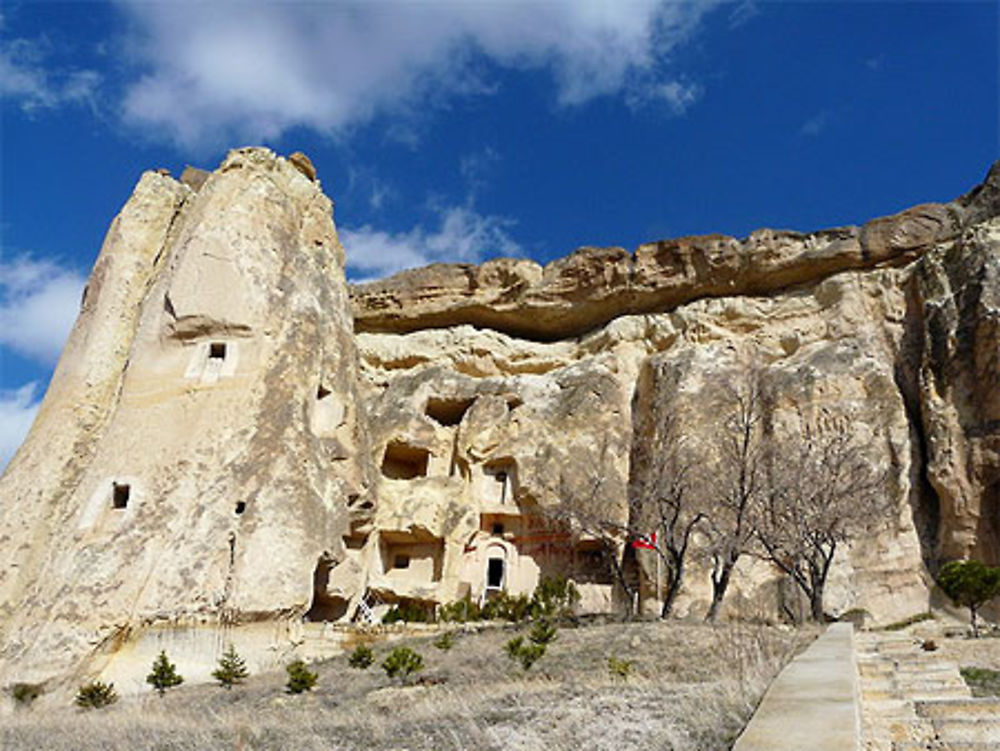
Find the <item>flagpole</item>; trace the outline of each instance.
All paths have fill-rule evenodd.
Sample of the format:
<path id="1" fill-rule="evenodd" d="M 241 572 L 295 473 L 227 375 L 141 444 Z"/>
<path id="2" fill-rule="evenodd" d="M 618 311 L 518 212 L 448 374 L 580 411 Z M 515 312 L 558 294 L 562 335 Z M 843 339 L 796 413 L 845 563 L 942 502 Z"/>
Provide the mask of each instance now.
<path id="1" fill-rule="evenodd" d="M 656 586 L 657 600 L 660 607 L 662 610 L 661 585 L 661 557 L 659 548 L 659 544 L 657 541 L 656 554 Z"/>

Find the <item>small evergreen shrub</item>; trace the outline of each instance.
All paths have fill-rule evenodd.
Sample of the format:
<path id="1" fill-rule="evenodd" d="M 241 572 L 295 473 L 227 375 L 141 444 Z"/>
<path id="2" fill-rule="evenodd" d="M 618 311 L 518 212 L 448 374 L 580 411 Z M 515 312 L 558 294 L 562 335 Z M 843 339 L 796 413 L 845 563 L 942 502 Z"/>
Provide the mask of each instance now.
<path id="1" fill-rule="evenodd" d="M 482 609 L 482 617 L 487 620 L 505 620 L 516 623 L 525 621 L 531 616 L 532 603 L 530 598 L 525 595 L 511 595 L 505 592 L 500 592 L 497 596 L 487 602 Z"/>
<path id="2" fill-rule="evenodd" d="M 434 622 L 434 617 L 433 610 L 425 603 L 410 600 L 406 600 L 395 605 L 382 617 L 382 624 L 390 624 L 399 622 L 410 623 L 429 623 Z"/>
<path id="3" fill-rule="evenodd" d="M 443 622 L 453 622 L 464 623 L 482 619 L 482 613 L 478 603 L 472 600 L 471 596 L 467 594 L 464 598 L 444 605 L 440 608 L 439 615 L 439 619 Z"/>
<path id="4" fill-rule="evenodd" d="M 374 661 L 374 653 L 370 646 L 361 644 L 353 650 L 348 659 L 348 663 L 351 668 L 358 669 L 366 669 L 372 665 Z"/>
<path id="5" fill-rule="evenodd" d="M 292 694 L 299 694 L 312 689 L 316 684 L 318 680 L 318 675 L 314 672 L 310 671 L 303 660 L 299 659 L 289 663 L 286 667 L 286 671 L 288 675 L 288 679 L 286 685 L 286 692 Z"/>
<path id="6" fill-rule="evenodd" d="M 243 683 L 249 674 L 244 661 L 237 653 L 233 644 L 230 644 L 228 649 L 219 660 L 219 667 L 211 674 L 221 686 L 230 689 L 234 685 Z"/>
<path id="7" fill-rule="evenodd" d="M 169 661 L 165 652 L 162 650 L 152 665 L 152 671 L 147 675 L 146 680 L 159 694 L 162 697 L 167 689 L 182 684 L 184 679 L 176 671 L 175 665 Z"/>
<path id="8" fill-rule="evenodd" d="M 42 686 L 28 683 L 14 683 L 11 689 L 11 694 L 15 701 L 19 704 L 27 705 L 31 703 L 43 693 Z"/>
<path id="9" fill-rule="evenodd" d="M 445 651 L 449 650 L 454 646 L 456 639 L 454 633 L 449 631 L 443 633 L 433 642 L 433 646 L 440 650 Z"/>
<path id="10" fill-rule="evenodd" d="M 90 683 L 84 684 L 80 687 L 75 698 L 75 704 L 80 707 L 86 709 L 93 709 L 105 707 L 117 702 L 119 697 L 113 687 L 113 683 L 106 683 L 98 680 Z"/>
<path id="11" fill-rule="evenodd" d="M 422 670 L 424 666 L 422 656 L 408 647 L 396 647 L 380 665 L 390 679 L 398 677 L 404 680 L 411 674 Z"/>
<path id="12" fill-rule="evenodd" d="M 556 636 L 557 628 L 553 623 L 545 619 L 542 619 L 535 622 L 528 634 L 528 638 L 535 644 L 546 645 L 556 640 Z"/>
<path id="13" fill-rule="evenodd" d="M 522 668 L 526 671 L 546 653 L 546 643 L 525 642 L 524 637 L 519 636 L 508 641 L 505 646 L 505 650 L 509 658 L 520 663 Z"/>
<path id="14" fill-rule="evenodd" d="M 608 666 L 611 677 L 623 680 L 627 680 L 630 676 L 633 666 L 633 662 L 629 660 L 619 659 L 611 655 L 608 659 Z"/>
<path id="15" fill-rule="evenodd" d="M 536 587 L 531 599 L 531 606 L 532 616 L 536 618 L 543 617 L 560 619 L 572 616 L 580 599 L 579 592 L 573 583 L 564 577 L 543 577 Z"/>

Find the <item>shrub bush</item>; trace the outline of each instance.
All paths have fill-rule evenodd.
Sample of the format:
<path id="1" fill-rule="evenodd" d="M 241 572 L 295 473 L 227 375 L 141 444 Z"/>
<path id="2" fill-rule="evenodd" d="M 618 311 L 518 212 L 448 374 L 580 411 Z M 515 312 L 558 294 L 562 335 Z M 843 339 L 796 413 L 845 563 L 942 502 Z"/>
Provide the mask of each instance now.
<path id="1" fill-rule="evenodd" d="M 17 703 L 26 705 L 31 703 L 43 693 L 41 685 L 26 683 L 14 683 L 11 689 L 11 693 L 14 699 Z"/>
<path id="2" fill-rule="evenodd" d="M 611 655 L 608 659 L 608 666 L 611 677 L 623 680 L 627 680 L 631 673 L 633 665 L 632 661 L 617 658 Z"/>
<path id="3" fill-rule="evenodd" d="M 454 622 L 463 623 L 482 619 L 482 613 L 478 603 L 472 600 L 471 596 L 467 594 L 464 598 L 444 605 L 440 608 L 439 615 L 439 619 L 444 622 Z"/>
<path id="4" fill-rule="evenodd" d="M 576 606 L 580 600 L 579 592 L 573 583 L 564 577 L 543 577 L 536 587 L 531 599 L 531 608 L 533 617 L 567 618 L 574 614 Z"/>
<path id="5" fill-rule="evenodd" d="M 425 603 L 409 600 L 394 605 L 382 618 L 382 624 L 390 624 L 398 622 L 415 623 L 427 623 L 434 622 L 433 610 Z"/>
<path id="6" fill-rule="evenodd" d="M 288 675 L 288 679 L 286 685 L 286 693 L 299 694 L 312 689 L 316 684 L 318 680 L 318 676 L 315 672 L 310 671 L 303 660 L 299 659 L 292 662 L 286 666 L 286 671 Z"/>
<path id="7" fill-rule="evenodd" d="M 505 650 L 509 658 L 520 663 L 522 668 L 526 671 L 546 653 L 546 643 L 525 642 L 524 637 L 519 636 L 508 641 L 505 646 Z"/>
<path id="8" fill-rule="evenodd" d="M 443 633 L 433 642 L 433 646 L 440 650 L 445 651 L 449 650 L 455 645 L 455 636 L 453 632 L 448 631 Z"/>
<path id="9" fill-rule="evenodd" d="M 526 620 L 531 616 L 532 601 L 527 595 L 511 595 L 505 592 L 500 592 L 497 596 L 487 602 L 482 609 L 482 618 L 489 620 L 506 620 L 512 622 L 521 622 Z"/>
<path id="10" fill-rule="evenodd" d="M 556 640 L 556 635 L 557 629 L 555 625 L 546 619 L 536 621 L 529 632 L 528 638 L 535 644 L 546 645 Z"/>
<path id="11" fill-rule="evenodd" d="M 404 680 L 411 674 L 422 670 L 424 666 L 422 656 L 408 647 L 396 647 L 380 665 L 390 679 L 398 677 Z"/>
<path id="12" fill-rule="evenodd" d="M 212 674 L 221 686 L 231 690 L 233 685 L 242 684 L 249 675 L 243 659 L 238 655 L 233 644 L 230 644 L 228 649 L 219 660 L 218 667 Z"/>
<path id="13" fill-rule="evenodd" d="M 80 687 L 75 698 L 75 704 L 82 708 L 89 709 L 93 709 L 105 707 L 117 702 L 119 697 L 113 687 L 113 683 L 105 683 L 99 680 L 84 684 Z"/>
<path id="14" fill-rule="evenodd" d="M 374 653 L 370 646 L 362 644 L 357 646 L 352 652 L 348 659 L 348 663 L 351 668 L 360 669 L 366 669 L 372 665 L 374 661 Z"/>
<path id="15" fill-rule="evenodd" d="M 165 652 L 162 650 L 152 665 L 152 671 L 147 675 L 146 680 L 159 694 L 162 697 L 167 689 L 182 684 L 184 679 L 176 671 L 175 665 L 169 661 Z"/>

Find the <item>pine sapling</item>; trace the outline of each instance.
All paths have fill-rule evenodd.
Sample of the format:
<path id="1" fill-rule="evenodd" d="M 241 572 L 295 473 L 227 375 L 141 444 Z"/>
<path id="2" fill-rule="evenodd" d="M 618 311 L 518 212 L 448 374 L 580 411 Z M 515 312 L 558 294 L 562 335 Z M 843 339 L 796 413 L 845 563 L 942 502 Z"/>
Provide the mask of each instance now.
<path id="1" fill-rule="evenodd" d="M 159 655 L 153 663 L 152 670 L 146 677 L 146 682 L 150 684 L 159 694 L 162 697 L 167 689 L 182 684 L 184 679 L 176 671 L 175 665 L 169 661 L 165 651 L 161 651 Z"/>
<path id="2" fill-rule="evenodd" d="M 311 690 L 316 684 L 318 680 L 318 675 L 308 669 L 304 661 L 297 659 L 285 667 L 288 674 L 288 680 L 286 684 L 286 689 L 287 693 L 298 694 Z"/>
<path id="3" fill-rule="evenodd" d="M 237 653 L 232 642 L 218 662 L 219 666 L 212 674 L 221 686 L 230 689 L 235 685 L 243 683 L 249 674 L 244 661 Z"/>

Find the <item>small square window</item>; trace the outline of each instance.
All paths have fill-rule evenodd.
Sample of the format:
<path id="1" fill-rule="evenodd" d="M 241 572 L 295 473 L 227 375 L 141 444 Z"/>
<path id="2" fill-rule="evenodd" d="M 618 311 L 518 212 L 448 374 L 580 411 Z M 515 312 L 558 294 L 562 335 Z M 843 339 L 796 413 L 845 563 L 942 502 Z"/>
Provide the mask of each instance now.
<path id="1" fill-rule="evenodd" d="M 404 569 L 408 568 L 410 563 L 410 559 L 409 555 L 401 554 L 395 556 L 394 561 L 393 567 L 397 569 Z"/>
<path id="2" fill-rule="evenodd" d="M 209 349 L 209 359 L 215 359 L 224 360 L 226 356 L 227 345 L 222 342 L 211 342 Z"/>
<path id="3" fill-rule="evenodd" d="M 126 509 L 130 495 L 130 486 L 126 484 L 113 483 L 113 495 L 112 500 L 114 509 Z"/>
<path id="4" fill-rule="evenodd" d="M 238 501 L 235 506 L 235 514 L 239 515 L 243 514 L 246 509 L 246 501 Z"/>
<path id="5" fill-rule="evenodd" d="M 500 523 L 496 523 L 492 525 L 492 534 L 498 536 L 503 535 L 504 531 L 504 525 Z"/>

